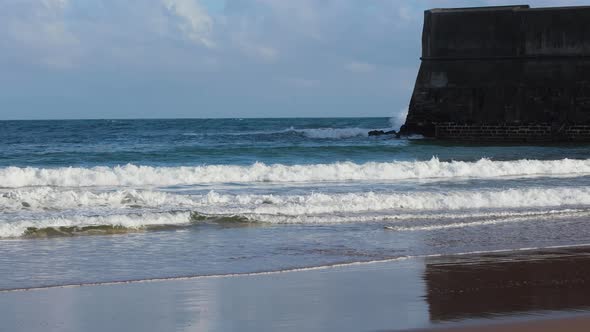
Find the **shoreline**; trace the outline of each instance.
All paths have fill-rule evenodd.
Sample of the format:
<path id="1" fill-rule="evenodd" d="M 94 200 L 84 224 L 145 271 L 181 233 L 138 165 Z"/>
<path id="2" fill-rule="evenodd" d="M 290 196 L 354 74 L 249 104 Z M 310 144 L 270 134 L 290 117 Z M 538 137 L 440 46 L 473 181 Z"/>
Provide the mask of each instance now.
<path id="1" fill-rule="evenodd" d="M 501 249 L 484 251 L 477 251 L 449 254 L 439 254 L 408 256 L 393 257 L 382 259 L 365 261 L 339 262 L 323 265 L 287 268 L 280 270 L 260 271 L 240 273 L 176 276 L 141 279 L 119 280 L 99 282 L 88 282 L 58 285 L 36 286 L 32 287 L 0 289 L 0 293 L 39 291 L 54 289 L 87 287 L 108 286 L 133 284 L 142 283 L 153 283 L 197 280 L 219 278 L 229 278 L 250 277 L 291 273 L 302 273 L 311 271 L 326 270 L 368 265 L 393 263 L 408 260 L 418 260 L 444 258 L 497 254 L 523 253 L 550 250 L 587 248 L 590 252 L 590 244 L 577 244 L 573 245 L 562 245 L 533 248 Z"/>
<path id="2" fill-rule="evenodd" d="M 269 272 L 231 277 L 199 277 L 153 282 L 124 282 L 81 287 L 77 286 L 46 288 L 33 291 L 0 291 L 0 307 L 4 308 L 1 318 L 5 327 L 12 331 L 75 331 L 134 330 L 151 331 L 193 329 L 214 330 L 235 330 L 237 326 L 242 331 L 275 330 L 329 330 L 352 331 L 365 330 L 466 331 L 475 327 L 483 331 L 509 331 L 539 326 L 563 326 L 575 328 L 589 323 L 590 301 L 585 295 L 590 291 L 590 246 L 565 247 L 424 257 L 367 263 L 355 263 L 328 268 L 324 267 L 288 272 Z"/>

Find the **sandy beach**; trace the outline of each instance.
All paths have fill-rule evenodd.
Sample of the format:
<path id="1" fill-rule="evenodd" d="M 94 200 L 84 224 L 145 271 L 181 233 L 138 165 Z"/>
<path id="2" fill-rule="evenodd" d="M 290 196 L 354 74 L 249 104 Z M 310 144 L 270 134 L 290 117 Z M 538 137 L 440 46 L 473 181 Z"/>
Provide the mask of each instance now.
<path id="1" fill-rule="evenodd" d="M 520 5 L 481 0 L 417 1 L 302 0 L 164 0 L 142 1 L 100 0 L 0 0 L 0 332 L 323 331 L 590 331 L 590 4 L 577 0 L 536 0 Z"/>
<path id="2" fill-rule="evenodd" d="M 407 330 L 422 329 L 502 331 L 523 330 L 550 331 L 566 327 L 574 332 L 588 325 L 589 320 L 584 313 L 590 306 L 590 300 L 587 296 L 590 286 L 590 248 L 523 251 L 407 259 L 398 261 L 353 265 L 322 269 L 240 276 L 200 278 L 87 286 L 73 286 L 0 293 L 0 306 L 2 310 L 2 331 L 245 331 L 296 330 L 319 331 L 331 330 L 348 331 Z"/>

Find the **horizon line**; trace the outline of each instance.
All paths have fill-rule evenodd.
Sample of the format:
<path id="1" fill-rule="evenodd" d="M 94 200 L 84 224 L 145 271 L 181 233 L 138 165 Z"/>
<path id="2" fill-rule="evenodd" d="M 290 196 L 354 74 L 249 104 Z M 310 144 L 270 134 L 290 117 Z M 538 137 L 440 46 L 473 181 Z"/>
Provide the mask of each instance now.
<path id="1" fill-rule="evenodd" d="M 152 118 L 58 118 L 52 119 L 48 118 L 30 119 L 0 119 L 0 122 L 9 121 L 98 121 L 121 120 L 241 120 L 246 119 L 250 120 L 261 119 L 341 119 L 348 118 L 352 119 L 363 118 L 391 118 L 391 116 L 369 116 L 365 117 L 361 116 L 322 117 L 314 116 L 308 117 L 222 117 L 216 118 L 196 117 L 160 118 L 156 117 Z"/>

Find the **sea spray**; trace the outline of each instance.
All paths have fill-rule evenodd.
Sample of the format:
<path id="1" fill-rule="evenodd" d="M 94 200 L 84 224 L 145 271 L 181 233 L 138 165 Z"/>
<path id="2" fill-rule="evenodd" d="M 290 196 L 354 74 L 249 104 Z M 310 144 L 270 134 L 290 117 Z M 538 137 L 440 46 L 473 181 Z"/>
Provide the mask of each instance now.
<path id="1" fill-rule="evenodd" d="M 398 132 L 401 127 L 405 123 L 408 112 L 407 108 L 401 110 L 397 113 L 392 116 L 389 120 L 391 127 Z"/>

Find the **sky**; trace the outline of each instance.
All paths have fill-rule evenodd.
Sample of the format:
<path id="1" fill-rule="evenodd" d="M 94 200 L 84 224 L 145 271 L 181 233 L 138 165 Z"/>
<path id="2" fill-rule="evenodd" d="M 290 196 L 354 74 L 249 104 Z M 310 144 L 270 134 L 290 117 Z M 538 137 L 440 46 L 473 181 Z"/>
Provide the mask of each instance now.
<path id="1" fill-rule="evenodd" d="M 432 8 L 515 4 L 515 1 L 487 0 L 242 0 L 0 0 L 0 119 L 210 118 L 283 117 L 337 117 L 394 116 L 407 108 L 419 65 L 421 31 L 424 10 Z M 588 1 L 564 0 L 532 0 L 527 3 L 534 7 L 583 4 Z"/>

